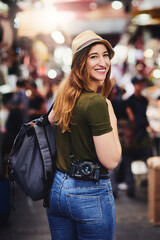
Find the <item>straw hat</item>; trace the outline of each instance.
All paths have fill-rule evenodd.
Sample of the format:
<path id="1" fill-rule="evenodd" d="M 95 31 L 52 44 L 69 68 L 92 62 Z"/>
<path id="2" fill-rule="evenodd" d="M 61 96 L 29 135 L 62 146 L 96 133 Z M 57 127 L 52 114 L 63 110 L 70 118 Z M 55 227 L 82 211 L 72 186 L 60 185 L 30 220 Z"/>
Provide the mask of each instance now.
<path id="1" fill-rule="evenodd" d="M 81 33 L 73 40 L 72 45 L 73 56 L 72 63 L 73 63 L 75 56 L 75 54 L 83 49 L 88 46 L 94 43 L 101 43 L 105 44 L 109 52 L 110 59 L 112 59 L 114 55 L 114 51 L 110 43 L 106 40 L 102 38 L 93 31 L 92 30 L 88 30 Z"/>

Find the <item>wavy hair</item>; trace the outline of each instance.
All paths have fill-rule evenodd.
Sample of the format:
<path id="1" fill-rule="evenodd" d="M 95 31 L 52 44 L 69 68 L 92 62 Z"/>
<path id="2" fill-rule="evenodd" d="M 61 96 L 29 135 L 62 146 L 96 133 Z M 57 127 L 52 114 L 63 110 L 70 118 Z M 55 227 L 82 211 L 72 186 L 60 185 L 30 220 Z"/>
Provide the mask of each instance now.
<path id="1" fill-rule="evenodd" d="M 79 52 L 74 56 L 74 61 L 72 65 L 71 71 L 68 77 L 60 83 L 57 93 L 56 98 L 56 100 L 53 107 L 54 113 L 54 122 L 61 127 L 63 133 L 67 131 L 70 131 L 69 124 L 72 124 L 71 120 L 74 107 L 77 101 L 81 94 L 83 89 L 87 90 L 92 91 L 92 85 L 90 80 L 90 76 L 87 70 L 86 63 L 89 52 L 91 48 L 91 47 L 96 44 L 92 44 Z M 111 90 L 112 86 L 110 79 L 110 75 L 111 69 L 110 67 L 109 70 L 106 76 L 106 78 L 102 86 L 101 90 L 101 94 L 106 97 L 107 97 Z"/>

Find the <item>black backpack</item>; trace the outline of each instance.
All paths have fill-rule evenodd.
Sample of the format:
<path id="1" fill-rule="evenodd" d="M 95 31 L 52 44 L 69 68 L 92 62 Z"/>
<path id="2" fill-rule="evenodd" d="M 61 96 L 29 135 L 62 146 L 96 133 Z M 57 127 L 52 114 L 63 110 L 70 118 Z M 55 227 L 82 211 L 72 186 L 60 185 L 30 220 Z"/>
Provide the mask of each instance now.
<path id="1" fill-rule="evenodd" d="M 23 124 L 15 140 L 9 157 L 8 164 L 8 176 L 11 181 L 15 181 L 21 188 L 25 193 L 26 195 L 31 197 L 33 201 L 44 199 L 44 206 L 48 206 L 48 196 L 49 192 L 53 179 L 54 174 L 56 169 L 56 151 L 55 130 L 54 126 L 49 123 L 48 119 L 48 114 L 44 115 L 39 118 L 32 121 L 26 124 Z"/>

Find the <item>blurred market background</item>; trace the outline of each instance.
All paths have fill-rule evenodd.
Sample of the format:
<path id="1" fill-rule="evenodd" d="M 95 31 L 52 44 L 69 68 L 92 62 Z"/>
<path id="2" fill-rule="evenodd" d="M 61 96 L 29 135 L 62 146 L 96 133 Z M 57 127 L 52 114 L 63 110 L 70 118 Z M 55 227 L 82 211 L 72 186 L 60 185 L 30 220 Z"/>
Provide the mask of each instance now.
<path id="1" fill-rule="evenodd" d="M 160 185 L 156 185 L 160 178 L 160 160 L 159 156 L 160 152 L 160 0 L 121 0 L 117 1 L 109 0 L 7 0 L 0 0 L 0 7 L 0 206 L 5 199 L 5 206 L 0 212 L 0 240 L 9 239 L 13 240 L 24 239 L 50 239 L 44 210 L 39 203 L 34 203 L 20 192 L 18 186 L 15 187 L 15 204 L 18 211 L 14 213 L 9 211 L 5 216 L 5 209 L 12 201 L 10 191 L 13 187 L 8 183 L 1 184 L 6 178 L 6 167 L 9 153 L 15 137 L 22 123 L 33 119 L 47 112 L 53 101 L 59 84 L 68 74 L 70 70 L 72 57 L 71 42 L 76 35 L 84 30 L 91 29 L 111 43 L 115 51 L 115 56 L 112 60 L 112 69 L 111 76 L 114 87 L 109 99 L 113 102 L 118 119 L 122 120 L 119 111 L 121 106 L 125 109 L 124 105 L 117 105 L 128 100 L 135 91 L 133 78 L 144 79 L 145 83 L 142 94 L 147 100 L 146 110 L 144 114 L 148 123 L 147 133 L 150 141 L 145 149 L 148 154 L 144 158 L 135 154 L 136 150 L 129 154 L 124 151 L 122 160 L 119 169 L 111 172 L 111 175 L 117 210 L 117 240 L 148 239 L 157 240 L 160 235 L 160 230 L 153 225 L 160 225 Z M 132 136 L 126 140 L 128 132 L 124 121 L 119 121 L 119 130 L 122 143 L 126 147 L 126 141 L 134 142 Z M 135 229 L 143 227 L 139 232 Z M 33 231 L 28 229 L 33 227 Z"/>

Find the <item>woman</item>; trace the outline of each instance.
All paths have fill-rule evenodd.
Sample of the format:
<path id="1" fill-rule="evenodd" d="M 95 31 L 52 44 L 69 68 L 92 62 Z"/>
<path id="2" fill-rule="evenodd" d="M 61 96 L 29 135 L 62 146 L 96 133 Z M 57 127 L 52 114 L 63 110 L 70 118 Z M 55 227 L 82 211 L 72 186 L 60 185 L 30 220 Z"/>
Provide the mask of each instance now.
<path id="1" fill-rule="evenodd" d="M 95 239 L 108 240 L 114 239 L 115 221 L 115 213 L 114 202 L 111 185 L 108 173 L 108 169 L 114 169 L 117 165 L 120 159 L 121 153 L 121 148 L 117 132 L 117 122 L 113 109 L 109 100 L 105 98 L 111 90 L 110 73 L 110 59 L 114 56 L 114 52 L 109 42 L 103 39 L 92 31 L 88 30 L 80 34 L 74 39 L 72 44 L 73 56 L 71 70 L 69 77 L 61 83 L 56 98 L 53 109 L 49 116 L 49 121 L 56 124 L 57 164 L 56 162 L 57 169 L 50 192 L 50 205 L 47 211 L 52 239 L 57 240 Z M 102 87 L 102 95 L 97 93 L 99 87 Z"/>

